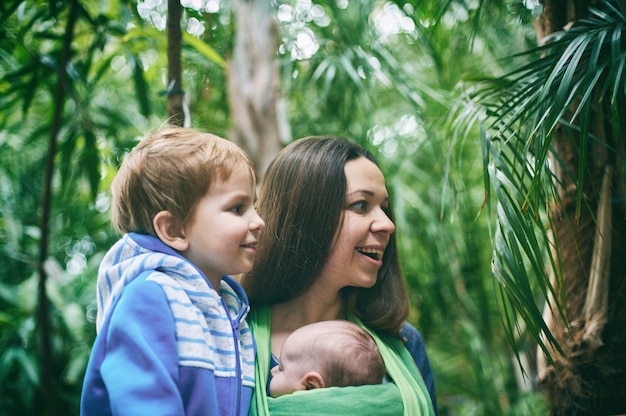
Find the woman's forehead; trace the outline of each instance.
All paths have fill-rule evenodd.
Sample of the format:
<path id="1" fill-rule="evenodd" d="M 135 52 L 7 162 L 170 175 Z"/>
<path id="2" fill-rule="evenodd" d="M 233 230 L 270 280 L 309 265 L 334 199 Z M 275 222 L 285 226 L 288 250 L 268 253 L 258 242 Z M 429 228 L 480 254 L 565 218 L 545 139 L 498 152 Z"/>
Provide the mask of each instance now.
<path id="1" fill-rule="evenodd" d="M 347 194 L 359 192 L 372 195 L 382 192 L 386 193 L 386 187 L 384 177 L 378 166 L 371 161 L 365 158 L 361 158 L 349 161 L 345 165 L 344 170 L 346 178 Z"/>

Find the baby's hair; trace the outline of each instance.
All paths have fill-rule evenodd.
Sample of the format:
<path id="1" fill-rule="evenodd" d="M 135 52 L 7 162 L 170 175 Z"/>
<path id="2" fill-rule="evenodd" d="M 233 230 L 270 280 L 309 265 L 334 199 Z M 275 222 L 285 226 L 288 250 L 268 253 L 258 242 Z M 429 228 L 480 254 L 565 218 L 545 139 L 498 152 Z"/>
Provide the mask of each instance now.
<path id="1" fill-rule="evenodd" d="M 320 334 L 312 346 L 314 354 L 318 356 L 326 386 L 334 386 L 339 387 L 381 383 L 385 374 L 385 366 L 376 343 L 370 334 L 358 325 L 348 321 L 336 320 L 338 321 L 326 321 L 333 323 L 327 332 Z"/>
<path id="2" fill-rule="evenodd" d="M 111 186 L 112 201 L 110 210 L 112 223 L 118 231 L 123 233 L 134 232 L 156 236 L 153 226 L 153 218 L 159 211 L 168 211 L 185 225 L 191 217 L 198 203 L 217 180 L 227 180 L 235 169 L 248 169 L 254 179 L 252 162 L 244 151 L 232 142 L 215 135 L 188 128 L 171 127 L 148 133 L 132 150 L 125 158 Z"/>

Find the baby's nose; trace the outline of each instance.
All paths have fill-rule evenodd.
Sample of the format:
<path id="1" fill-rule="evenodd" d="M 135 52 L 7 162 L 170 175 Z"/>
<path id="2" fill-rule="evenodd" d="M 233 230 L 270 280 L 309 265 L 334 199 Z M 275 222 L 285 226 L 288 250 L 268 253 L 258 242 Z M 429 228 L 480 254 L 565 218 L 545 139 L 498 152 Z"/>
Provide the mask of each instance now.
<path id="1" fill-rule="evenodd" d="M 270 371 L 271 375 L 274 376 L 278 371 L 279 366 L 277 365 L 273 367 Z"/>

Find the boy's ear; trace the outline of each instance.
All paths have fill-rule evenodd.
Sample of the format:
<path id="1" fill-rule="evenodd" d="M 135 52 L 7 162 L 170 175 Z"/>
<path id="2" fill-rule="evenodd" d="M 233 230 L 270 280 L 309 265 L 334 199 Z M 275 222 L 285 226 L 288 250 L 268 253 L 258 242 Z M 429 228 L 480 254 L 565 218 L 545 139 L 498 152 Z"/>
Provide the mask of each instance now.
<path id="1" fill-rule="evenodd" d="M 320 373 L 312 371 L 305 374 L 303 378 L 303 383 L 306 389 L 309 390 L 319 388 L 324 388 L 325 384 L 324 380 Z"/>
<path id="2" fill-rule="evenodd" d="M 156 233 L 160 240 L 174 249 L 181 252 L 187 250 L 189 243 L 186 237 L 185 232 L 182 225 L 182 221 L 173 215 L 168 211 L 160 211 L 155 216 L 153 220 L 153 225 Z"/>

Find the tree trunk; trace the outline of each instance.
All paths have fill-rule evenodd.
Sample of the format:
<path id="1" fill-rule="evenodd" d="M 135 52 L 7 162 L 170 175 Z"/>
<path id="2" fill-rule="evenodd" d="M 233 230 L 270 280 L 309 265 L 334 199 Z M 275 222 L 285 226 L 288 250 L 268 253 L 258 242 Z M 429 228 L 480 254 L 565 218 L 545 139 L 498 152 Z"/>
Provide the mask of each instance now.
<path id="1" fill-rule="evenodd" d="M 596 97 L 588 142 L 584 171 L 580 172 L 580 132 L 562 125 L 556 130 L 552 141 L 554 154 L 551 160 L 560 201 L 551 207 L 555 245 L 558 252 L 553 255 L 561 261 L 562 279 L 552 278 L 558 293 L 562 293 L 567 322 L 563 322 L 553 305 L 547 304 L 545 314 L 549 327 L 565 354 L 551 353 L 553 362 L 549 364 L 543 355 L 539 360 L 539 381 L 546 393 L 552 415 L 610 415 L 626 412 L 626 212 L 622 180 L 623 168 L 624 137 L 615 137 L 611 124 L 611 112 L 609 100 Z M 550 33 L 560 30 L 568 23 L 587 15 L 590 1 L 553 1 L 545 0 L 542 18 L 536 24 L 537 33 L 540 40 Z M 579 184 L 583 184 L 581 206 L 577 208 Z"/>
<path id="2" fill-rule="evenodd" d="M 187 125 L 185 116 L 184 97 L 182 82 L 181 47 L 182 39 L 181 22 L 182 8 L 179 0 L 168 0 L 167 34 L 168 40 L 167 46 L 168 68 L 168 86 L 167 91 L 169 124 L 176 126 L 182 126 Z"/>
<path id="3" fill-rule="evenodd" d="M 228 66 L 228 84 L 229 100 L 233 122 L 232 140 L 246 150 L 254 162 L 258 181 L 283 144 L 288 142 L 290 134 L 280 93 L 280 82 L 279 69 L 275 57 L 277 48 L 274 24 L 272 20 L 271 2 L 264 0 L 236 0 L 234 4 L 236 21 L 236 33 L 233 55 Z"/>

